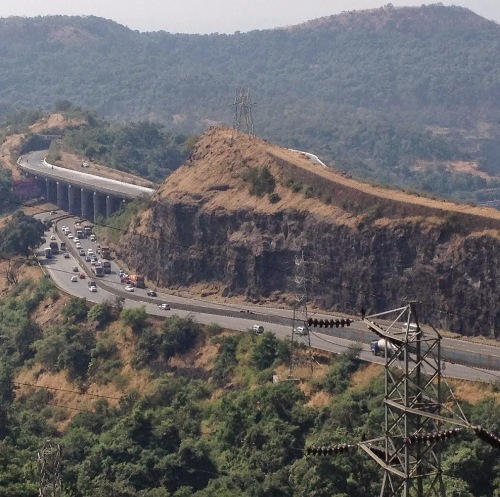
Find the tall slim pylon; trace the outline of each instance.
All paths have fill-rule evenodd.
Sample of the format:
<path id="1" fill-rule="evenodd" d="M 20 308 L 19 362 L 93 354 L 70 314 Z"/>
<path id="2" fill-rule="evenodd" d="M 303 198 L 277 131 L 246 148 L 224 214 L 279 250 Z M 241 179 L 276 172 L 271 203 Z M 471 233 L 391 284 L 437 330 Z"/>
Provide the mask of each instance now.
<path id="1" fill-rule="evenodd" d="M 383 436 L 370 440 L 363 441 L 357 444 L 383 468 L 383 479 L 380 497 L 447 497 L 442 478 L 440 441 L 443 434 L 456 433 L 452 430 L 440 430 L 443 424 L 471 427 L 455 401 L 451 406 L 444 401 L 440 348 L 441 337 L 436 330 L 423 332 L 419 324 L 415 302 L 403 307 L 379 314 L 363 317 L 367 327 L 379 337 L 379 349 L 385 357 L 385 422 Z"/>
<path id="2" fill-rule="evenodd" d="M 251 97 L 248 88 L 238 88 L 233 105 L 234 107 L 234 115 L 233 130 L 237 130 L 239 131 L 243 130 L 251 136 L 255 136 L 252 112 L 253 103 L 251 101 Z"/>
<path id="3" fill-rule="evenodd" d="M 60 471 L 61 461 L 61 452 L 60 445 L 55 443 L 50 440 L 46 440 L 43 447 L 38 453 L 39 488 L 39 497 L 61 497 L 62 487 Z"/>
<path id="4" fill-rule="evenodd" d="M 307 347 L 307 362 L 312 373 L 313 367 L 313 360 L 308 322 L 307 297 L 308 294 L 307 289 L 306 264 L 303 252 L 300 257 L 295 257 L 295 264 L 294 279 L 296 292 L 293 307 L 292 334 L 292 355 L 290 363 L 290 377 L 294 377 L 294 371 L 300 363 L 304 362 L 298 350 L 302 344 Z"/>

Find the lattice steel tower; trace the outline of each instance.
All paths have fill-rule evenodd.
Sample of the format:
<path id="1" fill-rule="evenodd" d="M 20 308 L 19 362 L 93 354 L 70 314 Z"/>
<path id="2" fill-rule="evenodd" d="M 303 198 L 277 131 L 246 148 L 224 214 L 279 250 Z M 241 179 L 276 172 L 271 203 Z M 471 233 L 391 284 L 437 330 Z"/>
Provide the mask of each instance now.
<path id="1" fill-rule="evenodd" d="M 60 472 L 61 460 L 61 452 L 60 445 L 55 443 L 47 439 L 43 447 L 38 453 L 39 488 L 39 497 L 61 497 L 62 487 Z"/>
<path id="2" fill-rule="evenodd" d="M 308 291 L 307 293 L 306 263 L 302 252 L 300 257 L 295 257 L 295 272 L 294 279 L 296 292 L 293 307 L 292 334 L 292 355 L 290 365 L 290 377 L 293 377 L 293 372 L 302 361 L 298 353 L 298 348 L 302 343 L 306 346 L 308 355 L 306 360 L 309 364 L 311 371 L 313 370 L 313 361 L 308 321 L 307 299 Z"/>
<path id="3" fill-rule="evenodd" d="M 241 131 L 242 129 L 247 132 L 251 136 L 255 136 L 252 112 L 253 103 L 251 101 L 251 97 L 248 88 L 241 88 L 237 90 L 233 105 L 235 110 L 234 116 L 233 129 Z"/>
<path id="4" fill-rule="evenodd" d="M 363 441 L 357 444 L 383 468 L 383 481 L 380 497 L 447 497 L 442 479 L 440 439 L 457 431 L 449 430 L 440 431 L 443 423 L 465 427 L 470 426 L 455 400 L 444 403 L 440 345 L 441 335 L 435 330 L 423 333 L 419 323 L 414 302 L 403 307 L 364 318 L 364 322 L 379 338 L 375 350 L 380 350 L 385 357 L 385 423 L 383 436 L 372 440 Z M 374 322 L 374 318 L 384 319 L 383 324 Z"/>

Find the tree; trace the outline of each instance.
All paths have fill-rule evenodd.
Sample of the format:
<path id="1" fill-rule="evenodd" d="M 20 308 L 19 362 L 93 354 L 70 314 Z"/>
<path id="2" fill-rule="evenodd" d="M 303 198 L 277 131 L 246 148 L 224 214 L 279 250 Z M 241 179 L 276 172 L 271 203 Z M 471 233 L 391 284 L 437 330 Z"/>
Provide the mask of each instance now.
<path id="1" fill-rule="evenodd" d="M 0 231 L 0 253 L 7 256 L 22 255 L 29 256 L 30 252 L 44 242 L 44 237 L 45 227 L 42 222 L 30 216 L 25 215 L 23 211 L 17 210 L 12 217 Z"/>
<path id="2" fill-rule="evenodd" d="M 20 260 L 14 259 L 9 259 L 7 267 L 3 270 L 7 281 L 8 285 L 15 285 L 18 283 L 21 270 L 24 264 L 24 262 Z"/>
<path id="3" fill-rule="evenodd" d="M 143 330 L 143 329 L 147 323 L 147 314 L 145 309 L 145 305 L 137 308 L 128 308 L 121 310 L 120 317 L 124 323 L 126 325 L 131 327 L 134 333 L 138 333 Z"/>
<path id="4" fill-rule="evenodd" d="M 255 346 L 252 353 L 252 362 L 259 370 L 263 370 L 272 366 L 276 358 L 278 346 L 278 340 L 272 332 L 265 332 Z"/>
<path id="5" fill-rule="evenodd" d="M 164 358 L 168 359 L 176 354 L 183 354 L 190 350 L 196 343 L 202 331 L 200 325 L 190 318 L 183 318 L 176 317 L 166 320 L 162 328 L 161 339 L 161 348 Z"/>
<path id="6" fill-rule="evenodd" d="M 99 326 L 103 326 L 105 324 L 111 319 L 112 315 L 112 307 L 110 302 L 106 301 L 101 303 L 95 304 L 92 306 L 88 312 L 87 317 L 89 320 L 97 322 Z"/>
<path id="7" fill-rule="evenodd" d="M 86 299 L 84 298 L 73 297 L 65 306 L 62 312 L 63 316 L 67 318 L 70 322 L 80 321 L 86 318 L 87 314 L 87 310 Z"/>

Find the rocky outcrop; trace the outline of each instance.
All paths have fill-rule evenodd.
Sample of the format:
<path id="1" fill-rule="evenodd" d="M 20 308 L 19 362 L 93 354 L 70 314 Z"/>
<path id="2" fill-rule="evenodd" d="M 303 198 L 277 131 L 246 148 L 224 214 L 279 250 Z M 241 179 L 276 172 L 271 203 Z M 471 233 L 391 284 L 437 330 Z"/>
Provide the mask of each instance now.
<path id="1" fill-rule="evenodd" d="M 183 175 L 194 174 L 202 183 L 207 175 L 197 163 L 208 158 L 202 153 L 166 184 L 165 189 L 152 200 L 148 210 L 135 220 L 134 226 L 122 241 L 121 256 L 151 281 L 166 287 L 187 286 L 203 282 L 217 284 L 225 296 L 244 295 L 250 300 L 274 298 L 278 295 L 291 296 L 297 291 L 294 279 L 295 259 L 303 252 L 307 265 L 309 299 L 323 309 L 357 314 L 362 307 L 372 313 L 399 307 L 406 299 L 419 300 L 422 319 L 426 322 L 467 335 L 481 335 L 500 338 L 500 224 L 494 216 L 483 218 L 470 212 L 461 213 L 439 210 L 425 202 L 414 206 L 397 200 L 370 201 L 364 192 L 359 201 L 349 192 L 325 203 L 320 189 L 325 187 L 326 181 L 319 181 L 316 193 L 295 192 L 296 202 L 287 201 L 290 189 L 282 185 L 292 172 L 274 162 L 268 164 L 278 182 L 277 190 L 282 200 L 274 207 L 266 197 L 255 200 L 241 181 L 231 184 L 220 175 L 214 175 L 213 183 L 229 185 L 221 189 L 207 188 L 202 192 L 193 181 L 191 192 L 182 186 Z M 238 202 L 227 207 L 232 197 L 219 197 L 228 194 L 238 197 Z M 363 201 L 370 206 L 361 213 Z M 245 167 L 252 167 L 242 156 Z M 209 142 L 213 153 L 214 137 Z M 348 199 L 352 208 L 349 212 L 346 205 Z"/>

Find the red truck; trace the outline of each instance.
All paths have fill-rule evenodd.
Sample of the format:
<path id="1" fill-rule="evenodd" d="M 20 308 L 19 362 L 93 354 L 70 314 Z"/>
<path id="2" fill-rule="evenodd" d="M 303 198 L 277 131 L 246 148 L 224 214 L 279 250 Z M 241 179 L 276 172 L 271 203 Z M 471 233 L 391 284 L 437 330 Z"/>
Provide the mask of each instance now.
<path id="1" fill-rule="evenodd" d="M 121 281 L 123 283 L 129 284 L 135 286 L 133 287 L 141 288 L 145 288 L 145 284 L 144 277 L 143 275 L 134 274 L 132 275 L 122 276 Z"/>

